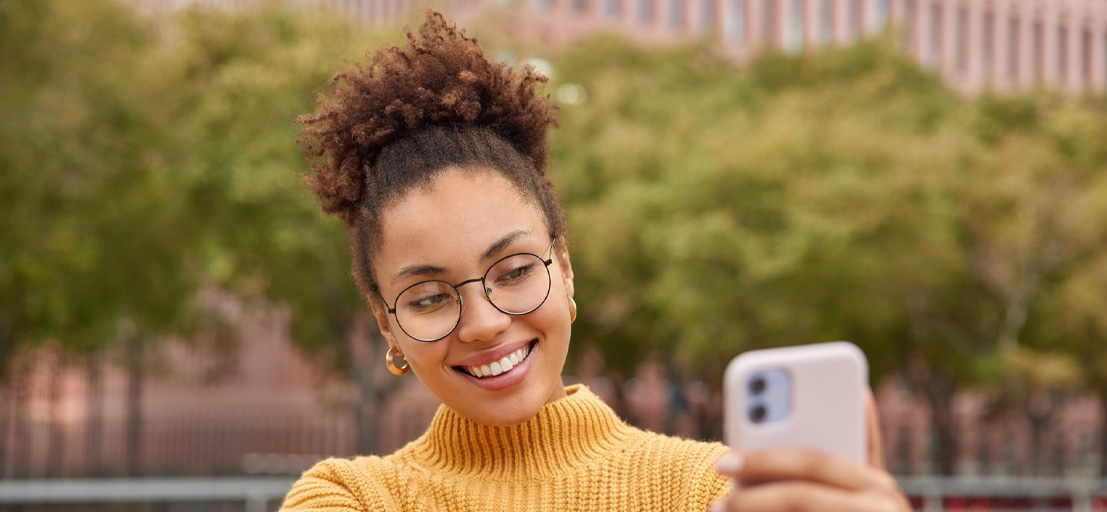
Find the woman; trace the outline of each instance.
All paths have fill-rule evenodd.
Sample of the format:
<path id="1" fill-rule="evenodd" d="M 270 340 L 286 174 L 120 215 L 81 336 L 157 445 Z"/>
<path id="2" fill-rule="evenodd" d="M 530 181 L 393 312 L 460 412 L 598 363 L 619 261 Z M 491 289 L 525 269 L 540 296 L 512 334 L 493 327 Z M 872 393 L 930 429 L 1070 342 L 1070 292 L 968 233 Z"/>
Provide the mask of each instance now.
<path id="1" fill-rule="evenodd" d="M 668 437 L 631 428 L 584 386 L 564 387 L 561 376 L 577 311 L 562 208 L 544 174 L 547 166 L 546 133 L 556 121 L 556 107 L 534 90 L 544 77 L 487 62 L 478 44 L 433 12 L 406 47 L 379 49 L 364 67 L 337 73 L 333 98 L 321 100 L 317 113 L 301 118 L 306 130 L 300 143 L 314 165 L 310 183 L 323 211 L 340 216 L 352 232 L 353 277 L 371 307 L 389 349 L 384 362 L 396 376 L 411 372 L 443 403 L 425 435 L 389 456 L 323 461 L 305 473 L 287 495 L 282 511 L 468 510 L 479 511 L 534 510 L 705 510 L 710 506 L 732 510 L 908 511 L 891 477 L 877 465 L 867 467 L 809 452 L 727 453 L 725 446 Z"/>

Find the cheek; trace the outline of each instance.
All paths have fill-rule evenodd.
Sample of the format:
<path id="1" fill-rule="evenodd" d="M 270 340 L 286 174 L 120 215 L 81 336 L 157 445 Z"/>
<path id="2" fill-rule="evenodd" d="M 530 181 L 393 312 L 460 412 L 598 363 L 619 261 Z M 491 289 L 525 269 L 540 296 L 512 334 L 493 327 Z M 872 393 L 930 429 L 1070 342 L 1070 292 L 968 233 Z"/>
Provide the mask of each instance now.
<path id="1" fill-rule="evenodd" d="M 409 339 L 398 341 L 405 355 L 406 359 L 416 374 L 424 373 L 428 370 L 440 366 L 444 360 L 446 355 L 446 340 L 441 340 L 434 342 L 421 342 Z"/>
<path id="2" fill-rule="evenodd" d="M 567 299 L 562 291 L 558 290 L 553 290 L 547 300 L 547 301 L 539 311 L 541 314 L 535 320 L 541 323 L 541 328 L 551 334 L 555 333 L 567 336 L 570 328 L 569 311 Z"/>

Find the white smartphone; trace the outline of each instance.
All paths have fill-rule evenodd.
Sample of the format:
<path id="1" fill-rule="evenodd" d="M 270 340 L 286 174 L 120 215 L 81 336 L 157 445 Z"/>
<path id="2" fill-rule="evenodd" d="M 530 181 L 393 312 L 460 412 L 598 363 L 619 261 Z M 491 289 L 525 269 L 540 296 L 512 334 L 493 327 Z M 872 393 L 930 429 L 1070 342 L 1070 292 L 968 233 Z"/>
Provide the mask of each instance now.
<path id="1" fill-rule="evenodd" d="M 856 345 L 848 342 L 835 342 L 745 352 L 732 359 L 724 374 L 724 438 L 726 443 L 737 450 L 796 448 L 815 449 L 863 464 L 867 459 L 867 428 L 865 404 L 865 394 L 868 387 L 868 364 L 864 354 Z"/>

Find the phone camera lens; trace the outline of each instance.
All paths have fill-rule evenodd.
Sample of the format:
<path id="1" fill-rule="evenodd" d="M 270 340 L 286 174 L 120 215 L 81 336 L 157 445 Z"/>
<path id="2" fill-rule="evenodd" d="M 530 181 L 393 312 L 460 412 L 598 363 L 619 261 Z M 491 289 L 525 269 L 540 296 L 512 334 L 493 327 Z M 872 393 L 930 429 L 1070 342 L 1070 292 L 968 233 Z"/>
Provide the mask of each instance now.
<path id="1" fill-rule="evenodd" d="M 764 421 L 767 415 L 767 408 L 763 405 L 757 405 L 750 410 L 750 419 L 755 423 L 760 423 Z"/>
<path id="2" fill-rule="evenodd" d="M 763 377 L 758 376 L 751 380 L 749 385 L 751 394 L 757 395 L 762 393 L 766 389 L 767 383 Z"/>

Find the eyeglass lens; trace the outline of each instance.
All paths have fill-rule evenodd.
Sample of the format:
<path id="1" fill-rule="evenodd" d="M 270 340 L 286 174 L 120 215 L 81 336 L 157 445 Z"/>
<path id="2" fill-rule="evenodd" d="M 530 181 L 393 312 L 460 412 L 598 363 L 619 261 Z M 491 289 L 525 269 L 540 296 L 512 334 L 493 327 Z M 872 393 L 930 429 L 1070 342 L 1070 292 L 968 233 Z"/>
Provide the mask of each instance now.
<path id="1" fill-rule="evenodd" d="M 517 254 L 502 259 L 491 266 L 484 276 L 485 295 L 498 310 L 508 314 L 519 315 L 529 313 L 537 308 L 545 301 L 551 286 L 551 279 L 548 268 L 540 257 L 532 254 Z M 418 340 L 430 341 L 443 337 L 453 330 L 460 320 L 461 302 L 457 289 L 449 282 L 434 280 L 419 283 L 408 288 L 401 293 L 396 302 L 396 320 L 405 333 Z"/>

